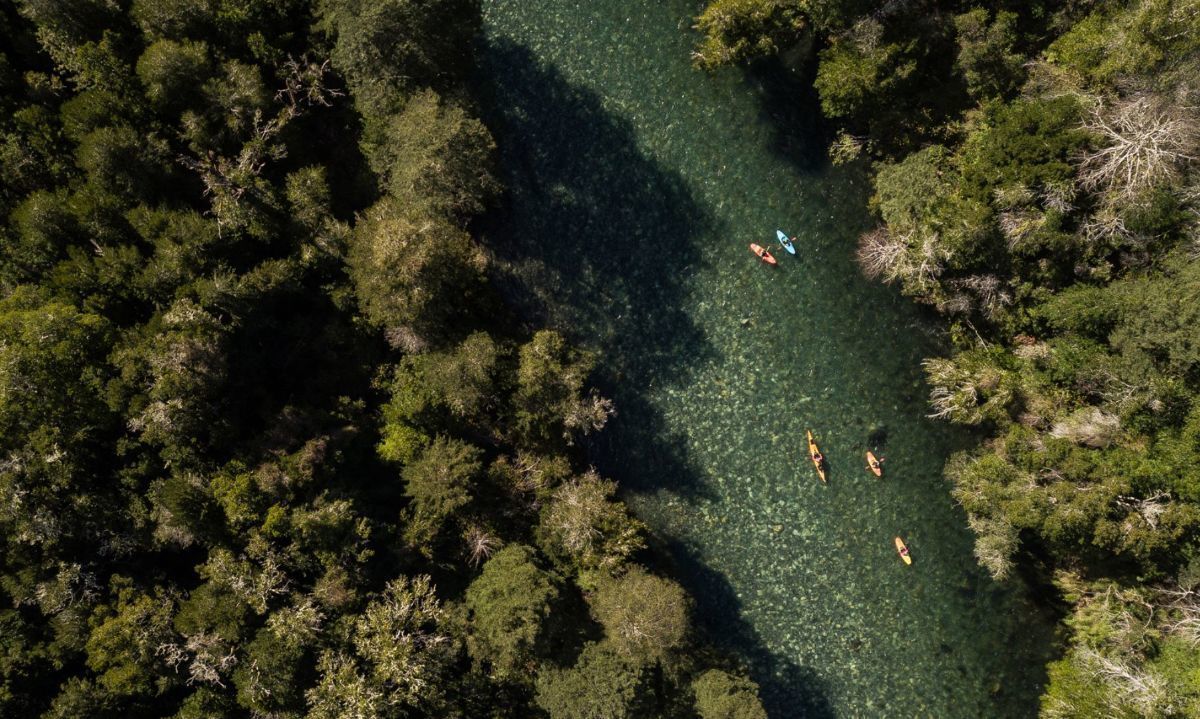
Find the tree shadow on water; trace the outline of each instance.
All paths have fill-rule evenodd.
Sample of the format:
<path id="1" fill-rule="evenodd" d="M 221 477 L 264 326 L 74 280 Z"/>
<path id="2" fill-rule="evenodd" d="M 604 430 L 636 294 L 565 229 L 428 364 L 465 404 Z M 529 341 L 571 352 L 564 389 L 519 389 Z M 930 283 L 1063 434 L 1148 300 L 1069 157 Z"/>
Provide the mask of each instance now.
<path id="1" fill-rule="evenodd" d="M 828 169 L 827 147 L 833 136 L 833 128 L 822 114 L 819 97 L 813 85 L 817 60 L 810 50 L 805 50 L 796 55 L 789 54 L 787 58 L 773 56 L 758 60 L 742 70 L 744 81 L 758 99 L 761 110 L 771 121 L 773 132 L 771 148 L 775 155 L 792 164 L 797 171 L 806 174 L 815 174 Z"/>
<path id="2" fill-rule="evenodd" d="M 694 198 L 679 175 L 642 153 L 632 124 L 608 110 L 600 96 L 571 82 L 522 46 L 494 37 L 483 45 L 479 83 L 484 120 L 498 140 L 501 177 L 509 194 L 502 207 L 486 219 L 481 231 L 495 259 L 496 283 L 532 327 L 552 326 L 575 342 L 601 353 L 599 389 L 616 401 L 618 413 L 595 447 L 599 468 L 633 491 L 665 490 L 690 497 L 705 492 L 682 437 L 669 436 L 661 415 L 644 397 L 655 388 L 686 386 L 696 369 L 717 358 L 717 351 L 685 311 L 691 296 L 689 282 L 701 264 L 697 243 L 702 235 L 714 231 L 712 218 Z"/>
<path id="3" fill-rule="evenodd" d="M 661 546 L 672 562 L 671 574 L 683 582 L 695 600 L 697 623 L 708 639 L 722 649 L 729 650 L 745 661 L 751 677 L 760 687 L 760 696 L 770 717 L 782 719 L 834 719 L 834 711 L 828 701 L 825 683 L 813 669 L 802 666 L 768 649 L 755 629 L 742 618 L 741 602 L 727 579 L 720 573 L 712 569 L 682 543 L 663 538 L 665 546 Z"/>
<path id="4" fill-rule="evenodd" d="M 691 499 L 708 496 L 703 473 L 689 453 L 689 438 L 668 430 L 666 420 L 649 398 L 654 391 L 686 388 L 699 370 L 720 359 L 719 352 L 685 310 L 692 301 L 691 280 L 699 271 L 701 238 L 721 236 L 721 228 L 693 196 L 679 175 L 641 152 L 633 124 L 608 109 L 600 96 L 567 80 L 557 69 L 538 60 L 526 47 L 492 37 L 482 47 L 478 86 L 484 120 L 499 142 L 501 176 L 510 196 L 480 229 L 495 260 L 497 285 L 533 329 L 548 325 L 601 354 L 599 388 L 617 402 L 618 414 L 589 447 L 599 469 L 633 493 L 667 491 Z M 753 628 L 741 618 L 741 604 L 726 578 L 669 537 L 662 555 L 677 566 L 673 572 L 695 598 L 698 622 L 710 642 L 745 659 L 772 717 L 832 718 L 824 687 L 813 671 L 771 653 Z"/>

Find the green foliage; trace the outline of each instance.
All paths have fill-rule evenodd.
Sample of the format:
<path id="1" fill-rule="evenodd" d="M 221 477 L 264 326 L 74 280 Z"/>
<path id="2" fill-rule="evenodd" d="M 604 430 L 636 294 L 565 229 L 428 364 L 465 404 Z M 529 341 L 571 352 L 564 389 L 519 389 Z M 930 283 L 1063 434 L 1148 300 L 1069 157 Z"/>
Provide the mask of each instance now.
<path id="1" fill-rule="evenodd" d="M 487 129 L 458 106 L 444 100 L 430 89 L 413 94 L 407 99 L 400 111 L 389 116 L 386 121 L 369 125 L 363 143 L 363 151 L 372 167 L 381 179 L 381 186 L 406 205 L 429 203 L 433 212 L 461 216 L 476 214 L 484 210 L 484 204 L 499 188 L 491 172 L 491 157 L 496 145 Z"/>
<path id="2" fill-rule="evenodd" d="M 324 23 L 336 36 L 332 54 L 333 63 L 346 79 L 354 95 L 357 107 L 368 119 L 381 118 L 396 112 L 409 92 L 416 88 L 429 86 L 439 88 L 461 80 L 466 74 L 470 55 L 462 50 L 470 45 L 480 26 L 479 0 L 385 0 L 378 2 L 363 0 L 328 0 L 323 3 Z"/>
<path id="3" fill-rule="evenodd" d="M 1175 271 L 1152 278 L 1146 277 L 1129 280 L 1111 288 L 1120 307 L 1120 319 L 1110 337 L 1111 346 L 1118 352 L 1138 358 L 1143 358 L 1165 372 L 1185 378 L 1195 378 L 1200 364 L 1200 347 L 1195 330 L 1200 319 L 1200 307 L 1194 298 L 1200 289 L 1200 265 L 1192 262 Z"/>
<path id="4" fill-rule="evenodd" d="M 391 461 L 408 462 L 414 457 L 418 448 L 428 443 L 429 439 L 418 427 L 428 429 L 446 429 L 456 425 L 478 426 L 486 424 L 489 414 L 500 403 L 499 378 L 501 348 L 485 333 L 477 332 L 470 335 L 452 351 L 425 353 L 405 358 L 397 368 L 391 388 L 391 399 L 383 408 L 384 439 L 379 448 L 381 456 Z"/>
<path id="5" fill-rule="evenodd" d="M 136 378 L 149 385 L 140 412 L 130 420 L 130 428 L 141 433 L 144 441 L 161 446 L 165 456 L 187 461 L 192 458 L 219 429 L 220 397 L 228 367 L 223 345 L 226 328 L 217 317 L 190 300 L 180 300 L 161 316 L 160 330 L 149 343 L 130 351 L 131 361 L 125 373 L 131 381 Z"/>
<path id="6" fill-rule="evenodd" d="M 101 382 L 104 376 L 102 359 L 110 341 L 110 327 L 103 317 L 83 311 L 25 285 L 0 301 L 0 345 L 5 349 L 0 355 L 0 434 L 8 445 L 44 426 L 68 431 L 67 437 L 77 441 L 86 438 L 103 420 L 105 410 L 100 403 Z"/>
<path id="7" fill-rule="evenodd" d="M 174 683 L 171 672 L 164 672 L 158 648 L 174 641 L 171 625 L 172 599 L 160 592 L 150 594 L 139 591 L 123 578 L 114 577 L 113 582 L 117 597 L 114 605 L 102 608 L 92 619 L 92 630 L 86 646 L 88 668 L 97 673 L 97 682 L 106 691 L 115 695 L 152 695 L 162 691 Z"/>
<path id="8" fill-rule="evenodd" d="M 1120 308 L 1113 294 L 1100 287 L 1085 285 L 1078 285 L 1069 288 L 1055 295 L 1037 308 L 1038 314 L 1054 329 L 1061 332 L 1068 332 L 1092 339 L 1105 340 L 1119 317 Z"/>
<path id="9" fill-rule="evenodd" d="M 197 36 L 204 32 L 213 22 L 217 4 L 209 0 L 134 0 L 130 9 L 131 18 L 142 30 L 149 39 L 165 38 L 175 40 Z"/>
<path id="10" fill-rule="evenodd" d="M 57 261 L 65 256 L 67 248 L 79 231 L 65 193 L 52 193 L 45 191 L 36 191 L 27 196 L 13 211 L 11 219 L 16 231 L 13 241 L 6 243 L 3 249 L 7 275 L 14 280 L 28 280 L 46 272 Z"/>
<path id="11" fill-rule="evenodd" d="M 306 656 L 305 645 L 283 640 L 273 627 L 260 628 L 245 650 L 246 658 L 236 669 L 233 675 L 233 681 L 236 688 L 238 704 L 245 709 L 262 713 L 277 712 L 299 713 L 303 706 L 301 670 Z"/>
<path id="12" fill-rule="evenodd" d="M 671 580 L 658 577 L 635 565 L 630 567 L 621 576 L 604 580 L 590 599 L 591 612 L 605 629 L 607 640 L 618 653 L 636 663 L 662 662 L 684 646 L 689 626 L 690 601 L 681 587 Z"/>
<path id="13" fill-rule="evenodd" d="M 352 657 L 339 653 L 327 652 L 321 656 L 318 666 L 319 682 L 305 693 L 309 710 L 306 716 L 310 719 L 341 719 L 346 716 L 359 717 L 386 717 L 387 702 L 383 692 L 361 671 Z"/>
<path id="14" fill-rule="evenodd" d="M 699 68 L 712 69 L 722 65 L 739 63 L 758 56 L 769 55 L 797 41 L 807 26 L 802 3 L 796 0 L 712 0 L 697 19 L 696 28 L 705 36 L 693 54 L 693 60 Z"/>
<path id="15" fill-rule="evenodd" d="M 979 99 L 1002 97 L 1010 95 L 1022 80 L 1024 58 L 1013 50 L 1017 40 L 1017 17 L 1015 13 L 1004 11 L 996 12 L 993 18 L 986 8 L 976 8 L 955 17 L 959 48 L 957 65 L 967 82 L 968 89 L 972 96 Z"/>
<path id="16" fill-rule="evenodd" d="M 1052 44 L 1047 51 L 1047 60 L 1071 72 L 1081 82 L 1094 88 L 1108 87 L 1133 77 L 1151 75 L 1169 79 L 1175 70 L 1186 72 L 1193 69 L 1191 59 L 1200 45 L 1200 33 L 1194 21 L 1195 4 L 1189 0 L 1141 0 L 1125 4 L 1103 4 L 1072 27 Z"/>
<path id="17" fill-rule="evenodd" d="M 814 84 L 820 96 L 822 109 L 826 116 L 836 118 L 856 118 L 868 115 L 879 105 L 884 97 L 900 93 L 900 88 L 911 79 L 918 68 L 902 45 L 894 43 L 878 44 L 855 43 L 851 40 L 841 40 L 833 43 L 821 52 L 821 60 Z"/>
<path id="18" fill-rule="evenodd" d="M 1083 147 L 1085 136 L 1079 126 L 1080 107 L 1077 100 L 1069 95 L 1043 100 L 1018 100 L 1010 104 L 988 104 L 963 146 L 961 163 L 964 191 L 981 200 L 987 200 L 995 189 L 1016 186 L 1034 188 L 1051 187 L 1058 183 L 1071 182 L 1074 174 L 1071 162 Z"/>
<path id="19" fill-rule="evenodd" d="M 540 663 L 576 656 L 600 629 L 587 617 L 581 593 L 643 546 L 641 526 L 615 498 L 613 486 L 590 476 L 555 493 L 577 470 L 569 439 L 602 426 L 612 407 L 586 386 L 594 361 L 552 333 L 533 335 L 505 313 L 487 286 L 485 253 L 466 230 L 497 195 L 491 134 L 471 113 L 473 49 L 481 24 L 478 0 L 21 0 L 0 15 L 0 217 L 0 600 L 0 716 L 117 718 L 515 716 L 538 714 L 532 683 Z M 685 705 L 693 665 L 656 680 L 654 691 L 673 707 Z M 647 689 L 650 674 L 613 655 L 580 671 L 618 664 Z M 544 544 L 575 585 L 544 569 L 532 542 Z M 444 577 L 461 603 L 441 604 L 429 575 Z"/>
<path id="20" fill-rule="evenodd" d="M 541 544 L 550 557 L 567 557 L 577 571 L 604 569 L 608 571 L 617 570 L 631 555 L 646 546 L 642 535 L 644 527 L 638 520 L 630 516 L 624 505 L 614 500 L 617 487 L 615 482 L 603 480 L 592 471 L 580 477 L 571 480 L 556 488 L 542 511 L 538 532 Z"/>
<path id="21" fill-rule="evenodd" d="M 941 199 L 952 191 L 954 167 L 949 151 L 944 146 L 934 145 L 906 156 L 901 162 L 880 165 L 875 177 L 875 197 L 873 201 L 886 224 L 895 234 L 906 235 L 921 231 L 934 222 L 936 209 Z"/>
<path id="22" fill-rule="evenodd" d="M 146 95 L 153 104 L 169 108 L 186 107 L 195 95 L 208 70 L 208 48 L 204 42 L 176 42 L 172 40 L 160 40 L 149 46 L 138 60 L 136 68 L 137 74 L 146 89 Z"/>
<path id="23" fill-rule="evenodd" d="M 467 646 L 472 658 L 489 666 L 492 674 L 498 677 L 517 679 L 528 675 L 528 668 L 537 658 L 545 654 L 552 629 L 550 618 L 560 594 L 557 577 L 539 568 L 536 563 L 534 551 L 530 547 L 514 544 L 501 549 L 484 564 L 482 573 L 466 590 L 466 607 L 471 618 Z"/>
<path id="24" fill-rule="evenodd" d="M 554 444 L 561 439 L 569 442 L 576 433 L 586 434 L 602 428 L 612 411 L 611 402 L 593 393 L 589 396 L 584 395 L 585 382 L 594 365 L 594 357 L 569 346 L 558 332 L 543 330 L 535 334 L 533 338 L 519 349 L 519 364 L 517 380 L 515 425 L 522 438 L 533 444 Z"/>
<path id="25" fill-rule="evenodd" d="M 194 589 L 185 600 L 181 601 L 173 622 L 175 630 L 183 636 L 191 636 L 201 634 L 214 634 L 228 642 L 234 642 L 242 636 L 248 611 L 248 607 L 226 588 L 212 583 L 205 583 Z"/>
<path id="26" fill-rule="evenodd" d="M 479 449 L 464 442 L 437 436 L 403 472 L 407 495 L 413 498 L 413 510 L 407 533 L 414 546 L 427 546 L 439 532 L 446 521 L 471 500 L 475 484 L 482 470 L 481 453 Z"/>
<path id="27" fill-rule="evenodd" d="M 76 162 L 99 189 L 114 196 L 131 199 L 151 199 L 166 177 L 165 161 L 167 150 L 162 143 L 146 137 L 129 127 L 105 127 L 94 130 L 83 137 L 76 151 Z"/>
<path id="28" fill-rule="evenodd" d="M 730 674 L 717 668 L 705 672 L 694 680 L 692 686 L 695 696 L 696 711 L 702 719 L 766 719 L 766 713 L 758 699 L 758 685 L 747 678 Z"/>
<path id="29" fill-rule="evenodd" d="M 353 232 L 348 258 L 349 268 L 363 312 L 373 323 L 401 336 L 411 336 L 410 346 L 421 347 L 430 341 L 445 340 L 452 327 L 460 326 L 471 307 L 471 299 L 482 287 L 485 256 L 466 233 L 446 220 L 398 207 L 393 200 L 384 200 L 368 210 Z"/>
<path id="30" fill-rule="evenodd" d="M 372 675 L 381 685 L 392 701 L 409 705 L 436 704 L 446 673 L 450 670 L 457 651 L 455 644 L 440 628 L 445 614 L 439 605 L 428 576 L 419 576 L 412 580 L 402 579 L 390 582 L 380 598 L 368 605 L 355 627 L 354 643 L 357 652 L 371 668 Z"/>
<path id="31" fill-rule="evenodd" d="M 574 667 L 567 670 L 549 669 L 538 674 L 536 703 L 553 719 L 631 719 L 655 714 L 650 673 L 643 667 L 624 658 L 606 643 L 593 643 L 584 648 Z"/>

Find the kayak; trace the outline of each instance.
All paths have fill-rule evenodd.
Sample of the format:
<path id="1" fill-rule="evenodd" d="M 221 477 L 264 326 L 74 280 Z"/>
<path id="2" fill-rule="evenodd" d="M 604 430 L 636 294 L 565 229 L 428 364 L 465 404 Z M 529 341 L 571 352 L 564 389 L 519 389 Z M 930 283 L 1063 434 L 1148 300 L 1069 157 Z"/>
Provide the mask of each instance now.
<path id="1" fill-rule="evenodd" d="M 894 540 L 896 549 L 900 557 L 906 565 L 910 565 L 913 563 L 907 547 L 903 540 L 898 535 Z"/>
<path id="2" fill-rule="evenodd" d="M 758 245 L 752 243 L 750 246 L 750 250 L 761 259 L 768 264 L 776 266 L 777 262 L 770 252 Z"/>
<path id="3" fill-rule="evenodd" d="M 875 476 L 880 477 L 882 476 L 882 470 L 881 463 L 871 451 L 866 451 L 866 459 L 868 464 L 868 468 Z"/>
<path id="4" fill-rule="evenodd" d="M 791 254 L 795 255 L 796 251 L 793 243 L 782 230 L 777 230 L 777 239 L 786 250 Z"/>
<path id="5" fill-rule="evenodd" d="M 811 430 L 807 430 L 807 437 L 809 456 L 813 463 L 819 478 L 824 484 L 826 481 L 826 473 L 824 465 L 824 458 L 821 456 L 813 437 Z"/>

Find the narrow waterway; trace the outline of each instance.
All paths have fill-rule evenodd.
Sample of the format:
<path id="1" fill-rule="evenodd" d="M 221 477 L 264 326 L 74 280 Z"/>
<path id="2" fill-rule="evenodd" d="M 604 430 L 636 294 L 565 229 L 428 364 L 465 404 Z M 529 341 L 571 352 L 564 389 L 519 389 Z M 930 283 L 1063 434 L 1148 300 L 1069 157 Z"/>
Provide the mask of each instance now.
<path id="1" fill-rule="evenodd" d="M 964 516 L 952 502 L 940 471 L 945 458 L 969 438 L 924 418 L 926 390 L 920 378 L 920 358 L 937 352 L 936 326 L 894 291 L 862 280 L 852 262 L 854 239 L 866 226 L 867 185 L 857 173 L 826 168 L 805 129 L 817 107 L 781 80 L 766 87 L 734 70 L 706 76 L 688 64 L 696 2 L 677 0 L 484 0 L 485 34 L 480 82 L 486 120 L 501 146 L 501 173 L 509 191 L 505 209 L 486 229 L 504 287 L 535 325 L 549 323 L 602 355 L 604 389 L 617 400 L 618 414 L 592 448 L 598 469 L 621 482 L 628 502 L 665 542 L 676 572 L 696 599 L 697 618 L 711 639 L 745 659 L 774 717 L 1017 717 L 1035 715 L 1052 626 L 1017 588 L 993 583 L 975 566 Z M 776 227 L 798 236 L 798 258 L 778 252 L 780 267 L 766 267 L 748 252 L 748 243 L 772 244 Z M 830 464 L 829 484 L 822 486 L 805 457 L 804 429 L 814 429 Z M 862 455 L 870 447 L 887 457 L 884 480 L 866 472 Z M 916 562 L 905 567 L 892 548 L 895 535 L 906 538 Z"/>

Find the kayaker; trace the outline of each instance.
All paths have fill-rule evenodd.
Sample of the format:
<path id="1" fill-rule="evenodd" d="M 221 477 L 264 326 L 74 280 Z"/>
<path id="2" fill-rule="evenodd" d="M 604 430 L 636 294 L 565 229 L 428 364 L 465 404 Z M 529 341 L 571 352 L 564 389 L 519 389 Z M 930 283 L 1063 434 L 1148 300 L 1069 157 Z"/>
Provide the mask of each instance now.
<path id="1" fill-rule="evenodd" d="M 824 459 L 822 453 L 814 451 L 811 456 L 813 462 L 820 464 L 821 462 L 822 464 Z"/>

